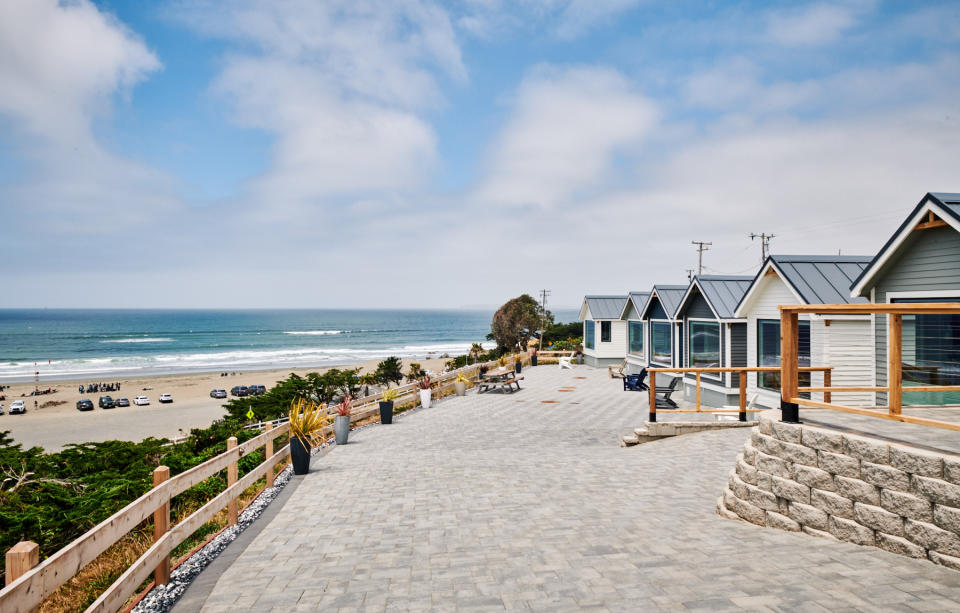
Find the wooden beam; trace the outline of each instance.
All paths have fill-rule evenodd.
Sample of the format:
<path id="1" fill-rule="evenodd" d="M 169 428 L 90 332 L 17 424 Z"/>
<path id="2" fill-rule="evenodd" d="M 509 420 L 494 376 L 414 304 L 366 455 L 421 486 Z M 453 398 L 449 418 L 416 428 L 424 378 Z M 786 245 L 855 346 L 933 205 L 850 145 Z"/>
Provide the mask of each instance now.
<path id="1" fill-rule="evenodd" d="M 773 366 L 768 367 L 706 367 L 702 368 L 684 367 L 672 368 L 662 367 L 648 368 L 648 373 L 660 372 L 669 373 L 716 373 L 739 372 L 743 371 L 748 372 L 779 372 L 781 367 Z M 833 370 L 834 366 L 821 366 L 817 367 L 799 367 L 798 372 L 824 372 Z"/>
<path id="2" fill-rule="evenodd" d="M 696 376 L 696 407 L 698 413 L 701 409 L 701 373 L 697 371 Z"/>
<path id="3" fill-rule="evenodd" d="M 937 219 L 939 220 L 930 221 L 919 224 L 915 226 L 914 230 L 919 231 L 936 228 L 948 226 L 947 222 Z"/>
<path id="4" fill-rule="evenodd" d="M 882 419 L 927 426 L 956 431 L 960 431 L 960 423 L 955 423 L 936 420 L 905 415 L 899 415 L 875 410 L 851 407 L 828 403 L 824 403 L 802 398 L 793 398 L 793 402 L 802 405 L 810 406 Z"/>
<path id="5" fill-rule="evenodd" d="M 169 529 L 170 517 L 170 505 L 168 500 L 157 509 L 154 513 L 154 543 L 158 541 L 166 534 Z M 154 581 L 156 585 L 164 585 L 169 582 L 170 570 L 170 558 L 167 554 L 158 564 L 154 570 Z M 154 470 L 153 475 L 154 487 L 157 487 L 166 481 L 170 478 L 170 471 L 168 467 L 164 466 L 159 466 Z"/>
<path id="6" fill-rule="evenodd" d="M 746 421 L 745 417 L 747 401 L 747 371 L 740 371 L 739 376 L 739 412 L 741 415 L 741 421 Z"/>
<path id="7" fill-rule="evenodd" d="M 779 305 L 781 313 L 785 311 L 801 314 L 858 314 L 862 315 L 871 314 L 888 314 L 892 313 L 909 314 L 960 314 L 960 303 L 956 302 L 948 303 L 910 303 L 854 304 L 792 305 Z"/>
<path id="8" fill-rule="evenodd" d="M 896 313 L 888 315 L 888 384 L 889 388 L 888 399 L 888 411 L 895 415 L 901 414 L 902 402 L 902 315 Z"/>
<path id="9" fill-rule="evenodd" d="M 823 384 L 825 388 L 831 388 L 832 384 L 832 372 L 828 370 L 823 373 Z M 824 391 L 823 398 L 824 402 L 830 403 L 832 400 L 831 391 Z M 828 325 L 830 320 L 827 320 Z"/>
<path id="10" fill-rule="evenodd" d="M 5 565 L 6 585 L 9 585 L 35 567 L 39 562 L 39 545 L 31 541 L 21 541 L 7 551 L 5 557 Z"/>
<path id="11" fill-rule="evenodd" d="M 798 378 L 799 329 L 797 313 L 788 311 L 781 311 L 781 399 L 787 401 L 791 398 L 797 396 Z"/>
<path id="12" fill-rule="evenodd" d="M 803 387 L 801 386 L 797 388 L 799 392 L 823 393 L 828 394 L 831 392 L 843 393 L 848 392 L 865 392 L 888 391 L 887 387 L 870 386 L 862 387 L 834 387 L 830 386 L 818 387 Z M 830 402 L 830 400 L 825 400 L 825 402 Z"/>
<path id="13" fill-rule="evenodd" d="M 656 372 L 651 372 L 648 386 L 649 388 L 649 421 L 656 421 Z"/>

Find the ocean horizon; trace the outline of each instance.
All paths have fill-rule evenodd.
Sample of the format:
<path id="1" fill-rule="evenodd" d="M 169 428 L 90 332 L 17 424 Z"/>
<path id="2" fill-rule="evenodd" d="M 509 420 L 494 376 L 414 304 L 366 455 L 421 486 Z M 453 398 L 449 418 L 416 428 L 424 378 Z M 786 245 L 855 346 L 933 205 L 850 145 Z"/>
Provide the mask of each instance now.
<path id="1" fill-rule="evenodd" d="M 38 372 L 40 381 L 184 373 L 340 366 L 388 357 L 421 358 L 465 354 L 473 343 L 480 342 L 490 349 L 494 342 L 485 340 L 494 310 L 366 309 L 0 309 L 0 382 L 33 380 Z M 558 322 L 576 319 L 576 310 L 564 309 L 554 313 Z"/>

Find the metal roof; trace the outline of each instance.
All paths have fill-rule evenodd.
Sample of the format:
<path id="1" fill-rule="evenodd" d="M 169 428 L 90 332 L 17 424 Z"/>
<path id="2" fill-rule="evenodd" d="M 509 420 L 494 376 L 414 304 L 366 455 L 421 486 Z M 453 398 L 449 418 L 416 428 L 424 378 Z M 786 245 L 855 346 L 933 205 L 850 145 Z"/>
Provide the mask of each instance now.
<path id="1" fill-rule="evenodd" d="M 651 292 L 629 292 L 629 302 L 631 303 L 638 314 L 642 313 L 649 299 Z M 626 310 L 626 304 L 624 310 L 620 317 L 622 317 Z"/>
<path id="2" fill-rule="evenodd" d="M 833 304 L 866 303 L 867 299 L 862 297 L 850 298 L 850 287 L 872 260 L 872 256 L 820 256 L 798 255 L 771 255 L 768 260 L 773 262 L 789 284 L 796 290 L 807 304 Z"/>
<path id="3" fill-rule="evenodd" d="M 705 298 L 712 307 L 720 319 L 729 319 L 735 317 L 734 313 L 739 302 L 752 284 L 754 277 L 750 276 L 736 276 L 698 275 L 695 280 Z"/>
<path id="4" fill-rule="evenodd" d="M 938 208 L 958 222 L 960 222 L 960 193 L 934 192 L 928 192 L 914 208 L 899 227 L 892 235 L 864 269 L 852 282 L 849 289 L 851 293 L 859 292 L 863 294 L 868 292 L 865 284 L 870 280 L 866 277 L 874 277 L 882 267 L 882 263 L 886 260 L 887 252 L 894 247 L 899 247 L 898 239 L 902 240 L 904 233 L 911 221 L 929 201 Z"/>
<path id="5" fill-rule="evenodd" d="M 687 285 L 654 285 L 653 290 L 657 296 L 664 310 L 670 318 L 674 318 L 681 301 L 689 286 Z"/>
<path id="6" fill-rule="evenodd" d="M 620 319 L 628 298 L 627 296 L 585 296 L 584 300 L 589 308 L 592 319 L 596 320 L 607 319 Z"/>

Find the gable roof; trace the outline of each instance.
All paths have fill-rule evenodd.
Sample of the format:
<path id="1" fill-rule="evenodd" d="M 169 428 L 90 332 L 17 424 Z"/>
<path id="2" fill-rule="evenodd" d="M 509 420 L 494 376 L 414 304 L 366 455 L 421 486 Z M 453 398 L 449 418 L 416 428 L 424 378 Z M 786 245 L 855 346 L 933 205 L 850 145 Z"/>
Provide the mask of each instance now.
<path id="1" fill-rule="evenodd" d="M 735 312 L 740 313 L 742 307 L 749 299 L 768 270 L 773 269 L 804 304 L 838 304 L 867 303 L 867 298 L 851 297 L 847 289 L 849 285 L 866 267 L 871 260 L 871 256 L 850 256 L 832 255 L 826 256 L 804 255 L 770 255 L 735 308 Z"/>
<path id="2" fill-rule="evenodd" d="M 718 319 L 731 319 L 735 317 L 734 313 L 739 302 L 752 284 L 754 277 L 748 276 L 696 275 L 676 308 L 678 313 L 692 294 L 693 287 L 697 287 Z"/>
<path id="3" fill-rule="evenodd" d="M 687 290 L 688 285 L 654 285 L 650 295 L 643 309 L 640 313 L 641 318 L 646 318 L 649 309 L 655 294 L 664 310 L 671 319 L 675 317 L 677 309 L 683 297 Z"/>
<path id="4" fill-rule="evenodd" d="M 928 211 L 932 212 L 960 233 L 960 193 L 929 192 L 925 195 L 858 277 L 851 283 L 850 292 L 851 296 L 866 296 L 870 288 L 870 284 L 878 275 Z"/>
<path id="5" fill-rule="evenodd" d="M 626 296 L 585 296 L 584 301 L 584 307 L 588 308 L 593 320 L 612 319 L 620 319 L 622 313 L 628 297 Z M 585 315 L 585 311 L 582 306 L 580 313 L 580 320 L 584 319 Z"/>
<path id="6" fill-rule="evenodd" d="M 628 300 L 625 304 L 621 316 L 621 320 L 625 317 L 630 306 L 632 305 L 638 314 L 642 313 L 651 295 L 651 292 L 629 292 L 628 296 Z"/>

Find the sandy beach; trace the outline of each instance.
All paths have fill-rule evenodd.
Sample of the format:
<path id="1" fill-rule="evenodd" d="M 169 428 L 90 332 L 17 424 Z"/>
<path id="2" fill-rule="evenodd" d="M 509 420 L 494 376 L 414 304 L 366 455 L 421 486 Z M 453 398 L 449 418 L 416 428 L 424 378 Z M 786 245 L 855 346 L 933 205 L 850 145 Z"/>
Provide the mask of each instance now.
<path id="1" fill-rule="evenodd" d="M 270 388 L 292 372 L 300 375 L 328 370 L 332 367 L 240 372 L 223 377 L 218 372 L 111 378 L 103 383 L 120 383 L 120 392 L 79 393 L 78 386 L 99 382 L 85 379 L 68 381 L 11 383 L 3 392 L 7 398 L 2 401 L 4 413 L 0 418 L 0 431 L 10 431 L 10 436 L 25 447 L 40 446 L 49 451 L 60 450 L 65 444 L 111 440 L 141 440 L 147 437 L 173 437 L 188 433 L 191 428 L 204 427 L 223 416 L 223 400 L 210 398 L 210 391 L 215 388 L 229 389 L 235 386 L 260 384 Z M 76 402 L 84 397 L 93 400 L 95 408 L 100 395 L 109 395 L 115 399 L 122 397 L 129 399 L 132 406 L 107 410 L 96 408 L 92 411 L 81 412 L 76 409 Z M 403 359 L 405 373 L 411 362 L 417 361 L 427 370 L 439 373 L 443 371 L 446 359 Z M 26 401 L 27 413 L 23 415 L 9 415 L 10 402 L 20 399 Z M 379 361 L 373 361 L 336 368 L 362 368 L 364 372 L 371 372 Z M 26 395 L 38 387 L 42 390 L 52 386 L 57 392 L 34 397 Z M 140 395 L 150 398 L 149 406 L 133 406 L 133 398 Z M 174 403 L 158 404 L 157 399 L 161 393 L 173 394 Z"/>

